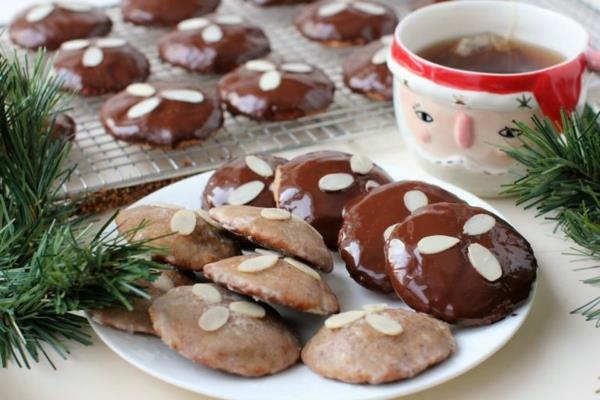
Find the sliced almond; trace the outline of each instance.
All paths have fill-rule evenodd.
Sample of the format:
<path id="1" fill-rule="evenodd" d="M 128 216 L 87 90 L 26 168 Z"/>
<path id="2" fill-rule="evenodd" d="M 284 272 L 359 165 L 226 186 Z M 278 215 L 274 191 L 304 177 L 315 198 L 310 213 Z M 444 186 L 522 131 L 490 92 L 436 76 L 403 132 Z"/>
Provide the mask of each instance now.
<path id="1" fill-rule="evenodd" d="M 245 163 L 248 168 L 257 174 L 263 177 L 269 177 L 273 176 L 274 172 L 271 166 L 264 160 L 258 157 L 253 155 L 245 156 Z"/>
<path id="2" fill-rule="evenodd" d="M 86 67 L 92 68 L 97 66 L 101 64 L 104 58 L 103 52 L 100 48 L 96 47 L 89 47 L 84 51 L 82 58 L 82 65 Z"/>
<path id="3" fill-rule="evenodd" d="M 353 8 L 354 8 L 362 12 L 373 15 L 382 15 L 386 13 L 386 9 L 380 5 L 368 2 L 361 1 L 358 1 L 351 3 Z"/>
<path id="4" fill-rule="evenodd" d="M 254 181 L 248 182 L 239 186 L 230 193 L 228 200 L 228 204 L 233 205 L 243 205 L 248 203 L 255 199 L 262 191 L 266 185 L 263 182 L 256 180 Z"/>
<path id="5" fill-rule="evenodd" d="M 70 11 L 77 12 L 86 12 L 91 10 L 94 8 L 89 4 L 84 3 L 80 2 L 62 1 L 57 3 L 59 7 Z"/>
<path id="6" fill-rule="evenodd" d="M 276 251 L 268 249 L 260 248 L 256 248 L 255 247 L 254 252 L 262 255 L 271 255 L 275 256 L 279 258 L 283 258 L 283 255 L 280 253 Z"/>
<path id="7" fill-rule="evenodd" d="M 182 209 L 174 213 L 170 221 L 170 227 L 171 231 L 183 235 L 188 235 L 192 233 L 195 229 L 196 225 L 196 215 L 192 210 Z"/>
<path id="8" fill-rule="evenodd" d="M 354 173 L 361 174 L 366 174 L 370 172 L 373 168 L 373 163 L 366 157 L 358 155 L 353 155 L 350 160 L 351 169 Z"/>
<path id="9" fill-rule="evenodd" d="M 172 280 L 166 273 L 162 273 L 162 274 L 158 276 L 156 280 L 151 283 L 152 286 L 159 290 L 163 292 L 167 292 L 175 286 Z"/>
<path id="10" fill-rule="evenodd" d="M 266 310 L 261 305 L 254 303 L 246 301 L 236 301 L 229 304 L 229 309 L 234 312 L 254 318 L 264 318 L 266 314 Z"/>
<path id="11" fill-rule="evenodd" d="M 165 208 L 174 209 L 182 209 L 182 207 L 171 203 L 161 202 L 157 202 L 151 205 L 153 206 Z"/>
<path id="12" fill-rule="evenodd" d="M 281 75 L 278 71 L 274 70 L 263 73 L 259 80 L 259 88 L 263 91 L 271 91 L 276 89 L 280 86 L 281 82 Z"/>
<path id="13" fill-rule="evenodd" d="M 148 97 L 152 96 L 156 93 L 156 89 L 152 85 L 145 83 L 134 83 L 127 86 L 126 92 L 134 96 L 143 97 Z"/>
<path id="14" fill-rule="evenodd" d="M 443 235 L 433 235 L 422 238 L 417 244 L 417 248 L 421 254 L 434 254 L 442 252 L 456 245 L 460 240 L 455 237 Z"/>
<path id="15" fill-rule="evenodd" d="M 290 219 L 292 214 L 288 211 L 282 209 L 274 208 L 265 208 L 261 210 L 261 216 L 266 219 L 275 220 L 281 221 Z"/>
<path id="16" fill-rule="evenodd" d="M 383 235 L 385 241 L 387 241 L 389 238 L 394 229 L 398 224 L 399 223 L 396 223 L 389 226 L 384 230 Z"/>
<path id="17" fill-rule="evenodd" d="M 190 18 L 192 19 L 187 19 L 182 21 L 177 25 L 177 29 L 181 31 L 192 30 L 202 29 L 203 28 L 210 24 L 210 21 L 204 18 Z"/>
<path id="18" fill-rule="evenodd" d="M 365 185 L 365 189 L 368 191 L 369 191 L 375 188 L 380 186 L 380 184 L 376 181 L 372 180 L 368 180 Z"/>
<path id="19" fill-rule="evenodd" d="M 170 90 L 165 90 L 161 91 L 160 95 L 161 97 L 169 100 L 196 104 L 204 102 L 204 95 L 200 91 L 188 89 L 172 89 Z"/>
<path id="20" fill-rule="evenodd" d="M 471 236 L 483 234 L 488 232 L 494 227 L 496 222 L 495 218 L 487 214 L 477 214 L 468 219 L 465 223 L 463 227 L 463 233 Z"/>
<path id="21" fill-rule="evenodd" d="M 276 66 L 271 62 L 266 60 L 262 60 L 258 59 L 259 60 L 252 60 L 245 63 L 245 68 L 246 68 L 253 71 L 262 72 L 266 72 L 271 71 L 276 69 Z"/>
<path id="22" fill-rule="evenodd" d="M 216 24 L 212 24 L 207 26 L 207 27 L 203 29 L 201 34 L 202 38 L 205 43 L 212 43 L 219 42 L 223 37 L 223 32 L 220 27 Z"/>
<path id="23" fill-rule="evenodd" d="M 130 108 L 127 113 L 127 117 L 130 119 L 134 119 L 139 118 L 151 112 L 159 106 L 161 99 L 157 97 L 152 97 L 141 101 Z"/>
<path id="24" fill-rule="evenodd" d="M 199 319 L 198 323 L 199 327 L 205 331 L 210 332 L 218 330 L 226 324 L 229 318 L 229 309 L 223 306 L 214 306 L 205 311 Z"/>
<path id="25" fill-rule="evenodd" d="M 468 246 L 468 258 L 475 270 L 487 280 L 491 282 L 495 281 L 502 276 L 502 268 L 496 256 L 488 249 L 477 243 L 473 243 Z"/>
<path id="26" fill-rule="evenodd" d="M 352 175 L 345 173 L 332 173 L 321 177 L 318 183 L 320 190 L 325 191 L 338 191 L 343 190 L 351 186 L 354 182 L 354 178 Z"/>
<path id="27" fill-rule="evenodd" d="M 371 304 L 363 305 L 363 310 L 364 310 L 368 313 L 375 313 L 383 311 L 390 307 L 385 303 L 379 303 L 377 304 Z"/>
<path id="28" fill-rule="evenodd" d="M 197 296 L 203 300 L 208 303 L 218 303 L 222 301 L 222 296 L 218 289 L 212 284 L 208 283 L 197 283 L 192 286 L 192 290 L 193 294 Z"/>
<path id="29" fill-rule="evenodd" d="M 296 62 L 294 63 L 288 62 L 290 63 L 285 63 L 281 65 L 281 69 L 284 71 L 294 73 L 308 73 L 312 71 L 312 67 L 309 65 L 304 63 L 300 63 Z"/>
<path id="30" fill-rule="evenodd" d="M 365 317 L 366 322 L 373 328 L 381 333 L 391 336 L 399 335 L 403 332 L 403 328 L 400 323 L 387 316 L 379 314 L 371 313 Z"/>
<path id="31" fill-rule="evenodd" d="M 372 64 L 378 65 L 383 64 L 387 61 L 387 58 L 390 51 L 389 47 L 385 46 L 374 53 L 371 59 Z"/>
<path id="32" fill-rule="evenodd" d="M 380 42 L 387 46 L 391 46 L 393 43 L 393 35 L 385 35 L 380 38 Z"/>
<path id="33" fill-rule="evenodd" d="M 219 224 L 218 222 L 214 220 L 206 210 L 202 209 L 200 209 L 196 210 L 196 212 L 201 218 L 203 220 L 209 224 L 210 225 L 218 229 L 223 229 Z"/>
<path id="34" fill-rule="evenodd" d="M 237 15 L 231 14 L 227 14 L 229 15 L 217 15 L 214 19 L 215 22 L 220 24 L 227 25 L 232 25 L 239 24 L 243 23 L 243 18 Z"/>
<path id="35" fill-rule="evenodd" d="M 75 50 L 79 50 L 87 47 L 90 45 L 90 41 L 86 39 L 77 39 L 73 40 L 67 41 L 61 44 L 60 49 L 63 50 L 70 51 Z"/>
<path id="36" fill-rule="evenodd" d="M 362 318 L 367 314 L 366 311 L 360 310 L 353 310 L 351 311 L 343 312 L 332 316 L 326 319 L 324 324 L 326 328 L 331 329 L 338 329 L 346 326 Z"/>
<path id="37" fill-rule="evenodd" d="M 317 13 L 319 17 L 329 17 L 338 14 L 347 8 L 346 2 L 338 1 L 334 1 L 323 5 L 319 8 Z"/>
<path id="38" fill-rule="evenodd" d="M 120 38 L 100 38 L 95 41 L 95 45 L 98 47 L 103 48 L 113 48 L 125 46 L 128 42 L 124 39 Z"/>
<path id="39" fill-rule="evenodd" d="M 284 261 L 291 265 L 291 266 L 312 277 L 317 280 L 321 280 L 321 276 L 313 269 L 307 265 L 297 260 L 290 257 L 286 257 L 285 256 Z"/>
<path id="40" fill-rule="evenodd" d="M 36 22 L 40 21 L 44 19 L 53 12 L 55 8 L 53 4 L 44 4 L 33 7 L 26 15 L 24 19 L 28 22 Z"/>
<path id="41" fill-rule="evenodd" d="M 245 260 L 238 265 L 237 269 L 241 272 L 253 273 L 263 271 L 272 267 L 276 265 L 278 261 L 279 257 L 275 255 L 263 255 L 261 256 L 253 257 Z"/>
<path id="42" fill-rule="evenodd" d="M 422 191 L 418 190 L 410 190 L 403 195 L 404 204 L 408 210 L 412 213 L 419 208 L 428 205 L 428 199 L 426 195 Z"/>

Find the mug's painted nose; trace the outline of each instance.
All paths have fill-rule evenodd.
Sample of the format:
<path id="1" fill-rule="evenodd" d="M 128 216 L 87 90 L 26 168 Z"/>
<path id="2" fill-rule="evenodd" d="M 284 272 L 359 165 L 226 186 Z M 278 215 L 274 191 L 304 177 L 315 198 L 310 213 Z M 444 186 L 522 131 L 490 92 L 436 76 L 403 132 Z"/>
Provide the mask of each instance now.
<path id="1" fill-rule="evenodd" d="M 458 147 L 465 149 L 472 147 L 474 143 L 475 136 L 473 119 L 467 113 L 463 112 L 459 112 L 455 117 L 454 126 L 454 139 Z"/>

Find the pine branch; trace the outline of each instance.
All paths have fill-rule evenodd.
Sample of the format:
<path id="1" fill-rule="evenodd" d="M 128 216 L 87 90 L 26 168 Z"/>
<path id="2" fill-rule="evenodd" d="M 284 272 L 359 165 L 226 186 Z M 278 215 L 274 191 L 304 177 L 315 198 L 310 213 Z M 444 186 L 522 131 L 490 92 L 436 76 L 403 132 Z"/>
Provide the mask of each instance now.
<path id="1" fill-rule="evenodd" d="M 70 143 L 66 141 L 49 139 L 56 113 L 65 107 L 65 101 L 59 90 L 59 83 L 51 74 L 43 53 L 38 53 L 33 65 L 0 55 L 0 362 L 5 368 L 11 360 L 18 366 L 30 367 L 31 363 L 44 359 L 53 364 L 45 349 L 51 349 L 63 358 L 69 353 L 68 342 L 72 340 L 84 344 L 91 344 L 86 320 L 72 312 L 120 304 L 130 310 L 130 296 L 148 296 L 138 282 L 155 279 L 161 266 L 149 259 L 157 251 L 145 241 L 128 241 L 116 232 L 90 237 L 90 220 L 74 216 L 79 199 L 67 201 L 60 198 L 60 189 L 72 173 L 72 167 L 66 167 Z M 135 230 L 124 235 L 133 239 Z"/>
<path id="2" fill-rule="evenodd" d="M 520 122 L 516 123 L 523 133 L 520 137 L 524 146 L 517 148 L 503 148 L 508 155 L 525 166 L 527 171 L 526 175 L 507 187 L 504 193 L 517 196 L 517 203 L 527 208 L 535 207 L 538 211 L 538 216 L 545 216 L 556 223 L 556 228 L 561 230 L 576 244 L 571 254 L 600 263 L 600 114 L 595 114 L 587 107 L 582 115 L 563 113 L 563 135 L 559 133 L 558 128 L 548 120 L 541 120 L 534 117 L 532 127 Z M 600 326 L 600 296 L 572 312 L 584 315 L 587 320 L 596 320 L 596 326 Z M 600 282 L 600 275 L 582 281 L 587 284 L 596 284 Z"/>

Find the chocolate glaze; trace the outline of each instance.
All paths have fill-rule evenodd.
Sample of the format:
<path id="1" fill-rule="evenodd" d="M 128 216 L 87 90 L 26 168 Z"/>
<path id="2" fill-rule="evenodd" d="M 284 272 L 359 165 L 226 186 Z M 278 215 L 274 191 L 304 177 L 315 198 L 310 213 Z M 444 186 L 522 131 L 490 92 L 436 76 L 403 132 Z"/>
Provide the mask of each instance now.
<path id="1" fill-rule="evenodd" d="M 64 113 L 60 113 L 56 115 L 52 129 L 49 137 L 53 140 L 63 139 L 64 140 L 73 140 L 75 137 L 76 129 L 76 125 L 74 120 L 68 115 Z"/>
<path id="2" fill-rule="evenodd" d="M 107 100 L 103 105 L 100 111 L 100 119 L 108 133 L 120 140 L 137 143 L 145 143 L 159 147 L 182 147 L 206 139 L 223 124 L 223 114 L 217 99 L 194 84 L 177 82 L 152 83 L 158 94 L 162 89 L 189 89 L 202 92 L 204 96 L 204 101 L 197 104 L 171 100 L 162 98 L 160 104 L 151 112 L 141 117 L 131 120 L 127 115 L 128 109 L 145 99 L 142 97 L 134 96 L 125 91 L 121 92 Z"/>
<path id="3" fill-rule="evenodd" d="M 392 34 L 398 22 L 395 12 L 385 4 L 371 0 L 366 0 L 362 2 L 375 4 L 384 8 L 386 12 L 380 15 L 370 14 L 352 7 L 348 7 L 344 10 L 336 14 L 328 16 L 319 16 L 319 8 L 336 0 L 322 0 L 306 6 L 295 19 L 295 25 L 302 35 L 311 40 L 318 41 L 328 46 L 337 47 L 365 44 L 377 39 L 384 35 Z M 352 0 L 348 4 L 353 4 Z"/>
<path id="4" fill-rule="evenodd" d="M 243 22 L 239 24 L 217 24 L 223 33 L 223 38 L 216 42 L 207 43 L 202 38 L 201 29 L 187 30 L 176 30 L 168 34 L 159 41 L 159 54 L 161 59 L 173 65 L 181 67 L 191 71 L 203 73 L 225 73 L 230 71 L 250 60 L 267 55 L 270 51 L 269 40 L 259 27 Z M 214 23 L 215 15 L 203 17 Z"/>
<path id="5" fill-rule="evenodd" d="M 118 91 L 123 89 L 131 83 L 145 81 L 150 73 L 150 65 L 145 56 L 133 46 L 127 44 L 119 47 L 102 48 L 103 60 L 100 65 L 93 67 L 87 67 L 82 64 L 82 58 L 86 49 L 70 50 L 60 50 L 54 62 L 54 69 L 63 81 L 63 90 L 75 91 L 84 96 L 95 96 Z M 92 46 L 95 40 L 91 40 Z"/>
<path id="6" fill-rule="evenodd" d="M 338 234 L 342 224 L 342 210 L 346 203 L 360 194 L 368 191 L 366 183 L 370 180 L 383 184 L 391 182 L 391 179 L 384 170 L 375 165 L 371 171 L 364 175 L 352 172 L 350 165 L 351 154 L 334 151 L 319 151 L 301 155 L 278 167 L 274 187 L 278 207 L 285 209 L 297 215 L 307 221 L 320 232 L 329 248 L 336 249 Z M 347 173 L 353 175 L 354 183 L 349 187 L 343 190 L 331 192 L 322 191 L 319 187 L 319 180 L 324 176 L 333 173 Z"/>
<path id="7" fill-rule="evenodd" d="M 386 63 L 378 64 L 373 63 L 372 59 L 375 53 L 389 46 L 378 40 L 364 47 L 358 49 L 353 52 L 345 59 L 342 67 L 344 83 L 349 88 L 355 92 L 363 94 L 374 100 L 383 101 L 388 101 L 392 99 L 393 91 L 393 77 Z"/>
<path id="8" fill-rule="evenodd" d="M 422 208 L 396 227 L 386 243 L 386 269 L 395 291 L 413 309 L 430 314 L 445 321 L 462 325 L 479 325 L 492 323 L 506 317 L 519 303 L 528 298 L 532 285 L 536 278 L 537 263 L 528 241 L 505 221 L 483 209 L 462 204 L 438 203 Z M 471 264 L 467 255 L 467 246 L 472 243 L 478 243 L 491 251 L 500 263 L 503 273 L 496 281 L 490 282 L 478 273 Z M 459 238 L 460 242 L 452 247 L 437 254 L 420 254 L 416 247 L 419 240 L 429 235 L 446 235 Z M 496 220 L 495 226 L 488 232 L 473 237 L 463 233 L 463 225 L 471 216 L 482 213 L 492 215 Z"/>
<path id="9" fill-rule="evenodd" d="M 250 202 L 244 205 L 259 207 L 275 207 L 275 202 L 273 194 L 270 187 L 274 179 L 274 174 L 269 177 L 261 176 L 249 168 L 245 161 L 246 156 L 240 156 L 224 164 L 216 170 L 207 183 L 204 190 L 202 198 L 202 207 L 205 209 L 222 206 L 227 204 L 230 193 L 236 188 L 242 184 L 257 180 L 264 183 L 265 187 L 261 193 Z M 288 162 L 284 158 L 263 154 L 256 154 L 255 156 L 267 162 L 271 167 L 275 171 L 278 166 Z"/>
<path id="10" fill-rule="evenodd" d="M 54 9 L 51 13 L 40 21 L 32 22 L 27 21 L 26 16 L 36 6 L 32 6 L 19 13 L 9 25 L 9 35 L 13 43 L 26 48 L 33 49 L 44 47 L 50 50 L 56 49 L 65 41 L 81 38 L 87 38 L 107 35 L 112 30 L 112 21 L 104 12 L 96 8 L 89 11 L 77 12 L 58 7 Z"/>
<path id="11" fill-rule="evenodd" d="M 352 278 L 361 285 L 373 290 L 385 293 L 392 293 L 393 289 L 386 273 L 384 246 L 384 231 L 391 225 L 402 222 L 407 217 L 411 215 L 411 211 L 407 209 L 404 200 L 404 195 L 410 191 L 417 190 L 426 195 L 429 204 L 441 202 L 463 202 L 459 198 L 443 189 L 425 182 L 413 181 L 401 181 L 380 186 L 349 201 L 343 209 L 343 224 L 339 234 L 338 244 L 340 253 Z"/>
<path id="12" fill-rule="evenodd" d="M 145 25 L 164 26 L 173 25 L 185 19 L 203 15 L 213 12 L 220 5 L 220 0 L 122 0 L 121 9 L 124 20 L 139 25 Z"/>
<path id="13" fill-rule="evenodd" d="M 295 119 L 323 111 L 333 102 L 335 87 L 331 80 L 318 68 L 311 66 L 312 70 L 307 73 L 294 73 L 281 70 L 282 61 L 272 58 L 267 59 L 275 65 L 282 75 L 281 84 L 274 90 L 264 91 L 259 88 L 259 80 L 264 72 L 250 70 L 245 66 L 241 66 L 232 72 L 222 77 L 218 84 L 219 94 L 227 108 L 233 115 L 243 115 L 256 120 L 278 121 Z"/>

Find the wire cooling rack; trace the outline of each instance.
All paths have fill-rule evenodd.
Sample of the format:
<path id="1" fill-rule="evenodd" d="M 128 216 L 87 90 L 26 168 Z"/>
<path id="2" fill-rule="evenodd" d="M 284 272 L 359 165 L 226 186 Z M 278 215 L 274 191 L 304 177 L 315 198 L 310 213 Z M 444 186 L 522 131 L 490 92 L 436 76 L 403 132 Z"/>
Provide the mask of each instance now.
<path id="1" fill-rule="evenodd" d="M 294 28 L 292 21 L 301 6 L 260 8 L 242 0 L 223 0 L 218 13 L 240 15 L 264 29 L 271 40 L 273 52 L 290 60 L 302 60 L 316 65 L 323 69 L 336 85 L 335 103 L 324 113 L 289 122 L 257 123 L 242 117 L 234 117 L 226 113 L 224 126 L 219 132 L 201 144 L 178 150 L 164 150 L 117 141 L 105 132 L 98 118 L 98 110 L 108 96 L 93 98 L 75 98 L 72 113 L 79 129 L 68 161 L 77 166 L 72 177 L 63 187 L 64 195 L 122 188 L 184 176 L 210 169 L 235 156 L 260 152 L 272 152 L 335 141 L 346 140 L 375 133 L 395 125 L 392 104 L 371 101 L 350 91 L 342 83 L 341 62 L 353 49 L 328 49 L 304 39 Z M 168 30 L 135 26 L 123 22 L 118 6 L 106 9 L 114 23 L 112 36 L 123 37 L 147 55 L 152 67 L 150 82 L 171 80 L 193 81 L 213 91 L 219 76 L 191 74 L 162 62 L 159 58 L 156 46 L 157 41 Z M 538 4 L 564 12 L 584 24 L 589 30 L 595 43 L 600 43 L 600 11 L 582 0 L 528 0 L 527 2 Z M 406 0 L 385 0 L 389 5 L 396 9 L 400 17 L 409 12 Z M 5 33 L 0 40 L 6 44 L 7 40 Z"/>

